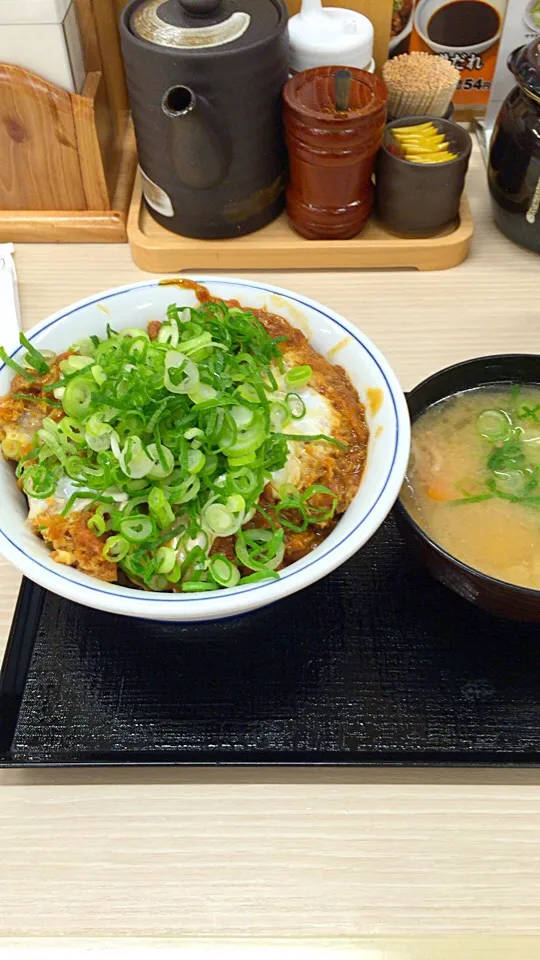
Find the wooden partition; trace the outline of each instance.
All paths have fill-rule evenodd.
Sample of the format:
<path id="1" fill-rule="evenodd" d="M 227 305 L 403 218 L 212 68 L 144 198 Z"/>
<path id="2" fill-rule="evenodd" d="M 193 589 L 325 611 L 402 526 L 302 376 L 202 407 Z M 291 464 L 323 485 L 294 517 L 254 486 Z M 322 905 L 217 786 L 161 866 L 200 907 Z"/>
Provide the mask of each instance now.
<path id="1" fill-rule="evenodd" d="M 136 155 L 117 26 L 120 0 L 75 0 L 87 72 L 82 94 L 74 94 L 53 85 L 29 71 L 9 64 L 0 64 L 0 114 L 10 119 L 0 131 L 0 240 L 18 240 L 22 242 L 64 241 L 68 242 L 121 241 L 126 240 L 126 220 L 136 164 Z"/>

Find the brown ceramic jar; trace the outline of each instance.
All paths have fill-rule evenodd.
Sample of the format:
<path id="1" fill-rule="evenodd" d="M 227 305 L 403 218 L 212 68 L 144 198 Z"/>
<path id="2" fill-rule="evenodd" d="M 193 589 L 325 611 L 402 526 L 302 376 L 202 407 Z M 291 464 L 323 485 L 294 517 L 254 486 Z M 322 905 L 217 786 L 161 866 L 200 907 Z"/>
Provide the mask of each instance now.
<path id="1" fill-rule="evenodd" d="M 350 239 L 360 232 L 371 214 L 374 198 L 372 178 L 375 158 L 381 144 L 386 118 L 387 88 L 379 78 L 362 70 L 350 68 L 352 78 L 348 111 L 338 111 L 335 104 L 334 75 L 339 66 L 317 67 L 295 75 L 287 83 L 284 90 L 284 118 L 290 170 L 290 183 L 287 193 L 287 209 L 291 222 L 299 233 L 309 239 Z"/>

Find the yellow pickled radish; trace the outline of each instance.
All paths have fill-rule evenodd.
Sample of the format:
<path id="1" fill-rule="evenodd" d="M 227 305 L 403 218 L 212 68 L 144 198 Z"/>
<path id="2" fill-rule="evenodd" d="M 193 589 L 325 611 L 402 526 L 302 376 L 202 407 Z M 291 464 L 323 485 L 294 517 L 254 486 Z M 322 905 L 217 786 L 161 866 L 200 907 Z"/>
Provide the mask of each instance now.
<path id="1" fill-rule="evenodd" d="M 392 133 L 404 159 L 410 162 L 423 164 L 442 163 L 457 159 L 458 155 L 452 152 L 445 134 L 440 132 L 433 122 L 427 122 L 416 126 L 392 128 Z"/>
<path id="2" fill-rule="evenodd" d="M 434 152 L 440 150 L 448 150 L 448 142 L 437 143 L 417 141 L 406 142 L 400 142 L 401 149 L 405 152 L 415 152 L 418 150 L 430 150 Z"/>
<path id="3" fill-rule="evenodd" d="M 428 130 L 417 133 L 412 132 L 408 133 L 403 133 L 399 128 L 391 132 L 400 140 L 414 140 L 435 139 L 440 140 L 445 138 L 444 133 L 440 133 L 434 128 L 428 131 Z"/>
<path id="4" fill-rule="evenodd" d="M 425 154 L 448 153 L 448 143 L 432 145 L 428 144 L 426 145 L 418 143 L 411 147 L 410 153 L 419 154 Z"/>
<path id="5" fill-rule="evenodd" d="M 447 142 L 443 134 L 438 137 L 422 138 L 416 137 L 399 138 L 399 143 L 403 145 L 413 145 L 418 144 L 433 145 L 444 144 Z"/>
<path id="6" fill-rule="evenodd" d="M 448 145 L 446 140 L 440 141 L 430 140 L 426 141 L 416 140 L 403 140 L 399 141 L 400 145 L 404 148 L 412 148 L 418 146 L 436 148 L 447 148 Z"/>
<path id="7" fill-rule="evenodd" d="M 403 133 L 418 132 L 426 130 L 433 130 L 434 132 L 438 132 L 437 129 L 431 121 L 422 124 L 405 127 L 393 128 L 392 132 L 394 133 L 399 132 Z"/>

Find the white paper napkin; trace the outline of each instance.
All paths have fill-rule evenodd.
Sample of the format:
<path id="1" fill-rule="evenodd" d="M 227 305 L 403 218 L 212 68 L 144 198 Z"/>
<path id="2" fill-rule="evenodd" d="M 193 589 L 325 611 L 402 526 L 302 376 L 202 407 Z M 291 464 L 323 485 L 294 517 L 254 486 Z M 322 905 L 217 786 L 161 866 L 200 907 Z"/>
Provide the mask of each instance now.
<path id="1" fill-rule="evenodd" d="M 12 354 L 19 346 L 19 334 L 21 330 L 20 310 L 16 272 L 13 257 L 14 247 L 12 243 L 0 244 L 0 343 L 6 350 L 8 354 Z"/>

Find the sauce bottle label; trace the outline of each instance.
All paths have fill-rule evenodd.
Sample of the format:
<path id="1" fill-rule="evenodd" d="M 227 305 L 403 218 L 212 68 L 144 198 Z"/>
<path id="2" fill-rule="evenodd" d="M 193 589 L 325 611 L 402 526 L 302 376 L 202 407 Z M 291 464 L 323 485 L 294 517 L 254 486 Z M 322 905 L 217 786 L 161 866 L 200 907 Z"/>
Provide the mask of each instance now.
<path id="1" fill-rule="evenodd" d="M 174 217 L 174 210 L 171 199 L 165 191 L 157 184 L 148 177 L 140 166 L 139 168 L 142 179 L 142 184 L 143 194 L 148 205 L 162 216 L 169 217 Z"/>

